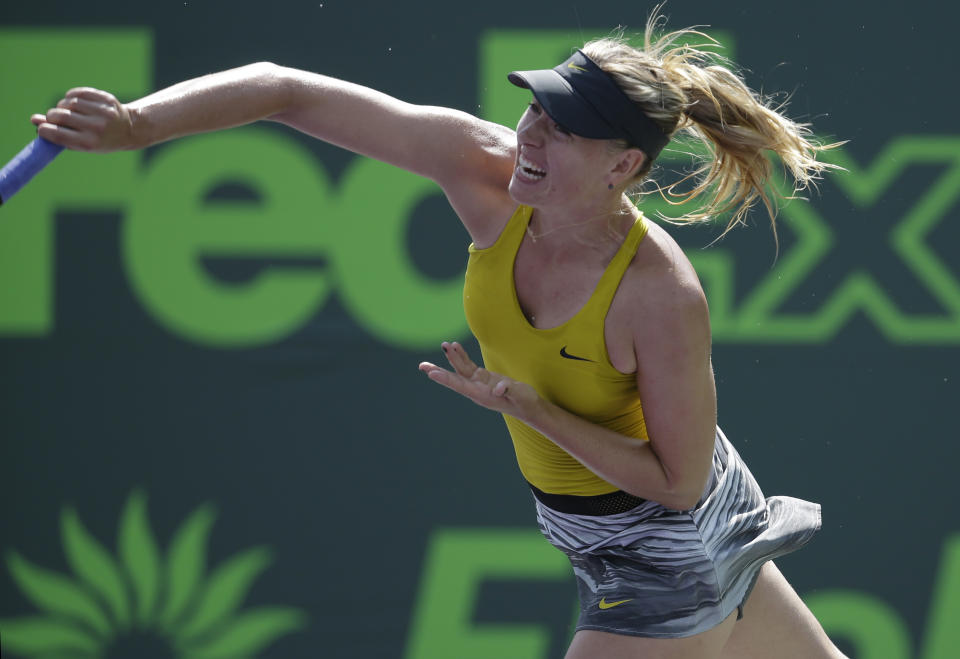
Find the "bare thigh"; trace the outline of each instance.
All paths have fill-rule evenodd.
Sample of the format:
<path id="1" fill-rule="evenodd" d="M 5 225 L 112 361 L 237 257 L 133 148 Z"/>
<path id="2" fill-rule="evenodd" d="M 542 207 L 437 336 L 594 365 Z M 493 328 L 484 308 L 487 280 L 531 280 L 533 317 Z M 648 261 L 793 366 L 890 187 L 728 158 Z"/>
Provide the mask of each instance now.
<path id="1" fill-rule="evenodd" d="M 718 659 L 733 628 L 737 615 L 735 611 L 723 623 L 705 632 L 689 637 L 677 639 L 660 639 L 629 636 L 590 630 L 581 630 L 576 633 L 566 655 L 566 659 L 596 659 L 600 657 L 604 659 Z"/>
<path id="2" fill-rule="evenodd" d="M 846 659 L 844 655 L 835 647 L 819 623 L 773 563 L 768 561 L 762 568 L 756 585 L 744 606 L 744 617 L 736 623 L 720 655 L 722 659 Z"/>

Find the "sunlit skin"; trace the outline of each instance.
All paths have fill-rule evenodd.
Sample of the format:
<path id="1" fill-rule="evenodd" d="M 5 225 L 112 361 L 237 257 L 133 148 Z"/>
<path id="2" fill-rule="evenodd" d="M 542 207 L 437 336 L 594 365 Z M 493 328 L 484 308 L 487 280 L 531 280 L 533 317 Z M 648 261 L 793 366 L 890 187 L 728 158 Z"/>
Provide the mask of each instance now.
<path id="1" fill-rule="evenodd" d="M 520 118 L 516 131 L 516 166 L 508 187 L 509 195 L 517 203 L 535 208 L 534 230 L 541 232 L 554 228 L 606 217 L 620 213 L 628 206 L 619 194 L 611 194 L 610 185 L 617 189 L 625 187 L 633 173 L 641 166 L 645 159 L 643 152 L 637 149 L 614 150 L 609 140 L 584 138 L 573 134 L 552 119 L 534 99 Z M 541 178 L 526 173 L 521 164 L 521 158 L 547 173 Z"/>

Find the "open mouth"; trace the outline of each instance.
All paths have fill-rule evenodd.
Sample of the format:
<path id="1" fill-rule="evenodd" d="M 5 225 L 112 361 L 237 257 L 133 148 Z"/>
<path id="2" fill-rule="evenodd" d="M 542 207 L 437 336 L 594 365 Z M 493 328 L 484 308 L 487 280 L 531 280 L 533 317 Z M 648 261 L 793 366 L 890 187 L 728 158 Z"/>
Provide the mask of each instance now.
<path id="1" fill-rule="evenodd" d="M 544 169 L 540 168 L 533 163 L 526 159 L 523 155 L 518 155 L 518 165 L 517 170 L 527 178 L 533 180 L 539 180 L 544 178 L 547 173 Z"/>

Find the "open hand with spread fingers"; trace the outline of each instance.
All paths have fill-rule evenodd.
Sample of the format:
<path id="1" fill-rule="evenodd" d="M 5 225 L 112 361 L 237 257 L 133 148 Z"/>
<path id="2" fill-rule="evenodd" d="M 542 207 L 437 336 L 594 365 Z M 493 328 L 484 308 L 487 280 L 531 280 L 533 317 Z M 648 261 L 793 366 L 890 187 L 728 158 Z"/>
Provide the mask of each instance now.
<path id="1" fill-rule="evenodd" d="M 530 385 L 517 381 L 477 366 L 458 342 L 440 344 L 453 370 L 449 371 L 429 362 L 421 362 L 418 368 L 432 380 L 468 398 L 478 405 L 528 421 L 545 402 Z"/>

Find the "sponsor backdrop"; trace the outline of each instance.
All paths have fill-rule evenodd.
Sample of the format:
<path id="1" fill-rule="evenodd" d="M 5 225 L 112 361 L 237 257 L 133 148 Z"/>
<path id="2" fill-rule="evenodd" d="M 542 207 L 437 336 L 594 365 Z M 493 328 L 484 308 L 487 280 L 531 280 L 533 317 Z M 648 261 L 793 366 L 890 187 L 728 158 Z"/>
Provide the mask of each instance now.
<path id="1" fill-rule="evenodd" d="M 434 184 L 270 125 L 260 125 L 107 156 L 66 153 L 0 212 L 0 634 L 4 656 L 38 658 L 401 657 L 405 659 L 543 659 L 561 657 L 573 620 L 575 591 L 564 558 L 540 539 L 501 419 L 424 380 L 415 365 L 438 357 L 441 339 L 469 340 L 459 300 L 468 239 Z M 763 217 L 711 246 L 718 229 L 672 229 L 698 267 L 712 306 L 721 423 L 767 490 L 822 501 L 825 527 L 810 546 L 780 565 L 844 650 L 857 659 L 948 659 L 960 655 L 960 523 L 953 507 L 960 384 L 960 141 L 954 114 L 960 98 L 948 69 L 960 10 L 920 3 L 908 13 L 868 3 L 674 2 L 667 7 L 673 26 L 703 24 L 743 66 L 753 87 L 791 92 L 791 115 L 814 122 L 819 135 L 851 140 L 830 157 L 848 171 L 825 177 L 817 194 L 783 208 L 779 254 Z M 639 31 L 651 5 L 616 2 L 233 2 L 53 2 L 6 6 L 0 21 L 0 158 L 6 160 L 32 137 L 29 113 L 45 109 L 73 85 L 99 85 L 127 100 L 188 77 L 260 60 L 316 70 L 374 86 L 413 102 L 453 106 L 513 125 L 528 97 L 503 79 L 510 69 L 552 65 L 585 39 L 624 24 Z M 686 163 L 673 153 L 659 172 L 665 182 Z"/>

